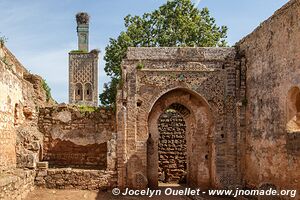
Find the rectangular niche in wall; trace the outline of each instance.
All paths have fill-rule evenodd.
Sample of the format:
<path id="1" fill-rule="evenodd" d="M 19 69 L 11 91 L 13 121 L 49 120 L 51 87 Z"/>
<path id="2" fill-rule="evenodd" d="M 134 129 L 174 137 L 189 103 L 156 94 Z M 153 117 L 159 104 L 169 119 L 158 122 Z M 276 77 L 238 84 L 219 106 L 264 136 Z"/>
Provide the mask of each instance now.
<path id="1" fill-rule="evenodd" d="M 107 143 L 85 145 L 77 145 L 69 141 L 54 140 L 53 143 L 53 147 L 49 149 L 45 153 L 44 157 L 44 161 L 48 161 L 51 168 L 67 168 L 67 167 L 83 169 L 93 169 L 102 170 L 106 169 L 107 165 Z"/>

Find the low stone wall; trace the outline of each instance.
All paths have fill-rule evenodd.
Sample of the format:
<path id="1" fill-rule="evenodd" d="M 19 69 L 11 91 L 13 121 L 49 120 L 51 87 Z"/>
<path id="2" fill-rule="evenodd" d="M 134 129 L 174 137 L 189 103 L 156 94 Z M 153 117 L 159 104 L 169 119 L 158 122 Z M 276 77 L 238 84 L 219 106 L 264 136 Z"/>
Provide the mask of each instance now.
<path id="1" fill-rule="evenodd" d="M 104 190 L 116 187 L 117 183 L 117 176 L 115 171 L 97 170 L 82 170 L 76 169 L 66 168 L 64 169 L 54 169 L 42 170 L 38 171 L 37 176 L 35 180 L 36 186 L 45 187 L 51 189 L 71 189 L 92 190 Z"/>
<path id="2" fill-rule="evenodd" d="M 9 173 L 0 175 L 0 199 L 3 200 L 12 200 L 21 199 L 25 198 L 28 193 L 34 189 L 34 182 L 35 176 L 36 174 L 34 170 L 16 170 L 13 172 Z"/>

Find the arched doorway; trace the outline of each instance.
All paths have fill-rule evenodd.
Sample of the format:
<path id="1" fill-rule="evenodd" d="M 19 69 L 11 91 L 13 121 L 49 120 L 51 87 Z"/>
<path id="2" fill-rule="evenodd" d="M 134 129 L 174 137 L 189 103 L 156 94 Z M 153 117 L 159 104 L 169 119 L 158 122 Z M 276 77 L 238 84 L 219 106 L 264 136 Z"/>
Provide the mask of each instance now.
<path id="1" fill-rule="evenodd" d="M 157 187 L 161 173 L 160 158 L 160 138 L 161 134 L 160 127 L 161 127 L 160 123 L 163 115 L 169 110 L 176 112 L 181 116 L 184 123 L 184 127 L 186 144 L 186 172 L 181 173 L 186 177 L 186 181 L 189 186 L 200 187 L 203 189 L 208 188 L 215 182 L 215 170 L 214 159 L 215 157 L 213 141 L 213 121 L 208 103 L 199 95 L 186 89 L 175 89 L 164 94 L 154 104 L 148 118 L 148 131 L 149 133 L 147 159 L 147 171 L 148 187 Z M 176 164 L 172 166 L 177 168 L 173 171 L 181 170 Z M 166 142 L 173 141 L 169 137 Z M 182 153 L 179 147 L 179 153 Z M 172 135 L 172 132 L 168 134 Z"/>

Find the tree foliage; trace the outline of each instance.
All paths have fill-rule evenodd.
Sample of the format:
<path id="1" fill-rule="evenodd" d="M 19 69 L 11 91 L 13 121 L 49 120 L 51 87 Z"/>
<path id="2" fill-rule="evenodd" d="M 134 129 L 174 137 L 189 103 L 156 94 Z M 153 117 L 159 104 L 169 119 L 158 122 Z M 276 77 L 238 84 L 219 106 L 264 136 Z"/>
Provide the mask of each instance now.
<path id="1" fill-rule="evenodd" d="M 192 4 L 190 0 L 174 0 L 168 2 L 160 7 L 156 10 L 150 13 L 146 13 L 141 16 L 133 16 L 129 15 L 124 18 L 126 30 L 120 33 L 117 39 L 110 39 L 108 46 L 106 48 L 106 53 L 104 58 L 106 62 L 105 69 L 106 74 L 111 77 L 111 82 L 104 85 L 104 90 L 102 94 L 100 94 L 100 100 L 103 105 L 114 105 L 116 99 L 117 87 L 121 79 L 121 64 L 122 60 L 126 55 L 127 47 L 208 47 L 225 46 L 227 45 L 225 40 L 227 32 L 227 26 L 217 26 L 214 18 L 210 16 L 209 10 L 206 8 L 199 10 Z"/>

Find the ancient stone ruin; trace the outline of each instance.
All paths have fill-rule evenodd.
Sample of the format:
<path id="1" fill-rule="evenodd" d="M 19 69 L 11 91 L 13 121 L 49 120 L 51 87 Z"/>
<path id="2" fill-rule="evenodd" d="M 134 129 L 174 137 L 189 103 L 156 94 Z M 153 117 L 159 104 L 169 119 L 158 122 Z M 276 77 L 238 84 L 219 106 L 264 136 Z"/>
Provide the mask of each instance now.
<path id="1" fill-rule="evenodd" d="M 156 188 L 161 183 L 183 183 L 189 187 L 198 187 L 202 189 L 221 188 L 257 188 L 300 189 L 300 67 L 300 31 L 299 27 L 300 15 L 300 0 L 291 0 L 249 35 L 230 48 L 129 48 L 122 65 L 123 84 L 118 92 L 116 111 L 100 107 L 87 111 L 73 104 L 56 104 L 47 98 L 42 79 L 38 76 L 30 74 L 5 46 L 1 45 L 0 54 L 0 199 L 20 199 L 36 187 L 63 189 L 83 189 L 92 190 L 117 188 Z M 76 18 L 80 26 L 87 26 L 89 21 L 86 15 L 81 15 Z M 81 54 L 70 54 L 70 63 L 82 62 Z M 77 90 L 73 86 L 70 96 Z M 92 52 L 83 56 L 93 56 Z"/>

